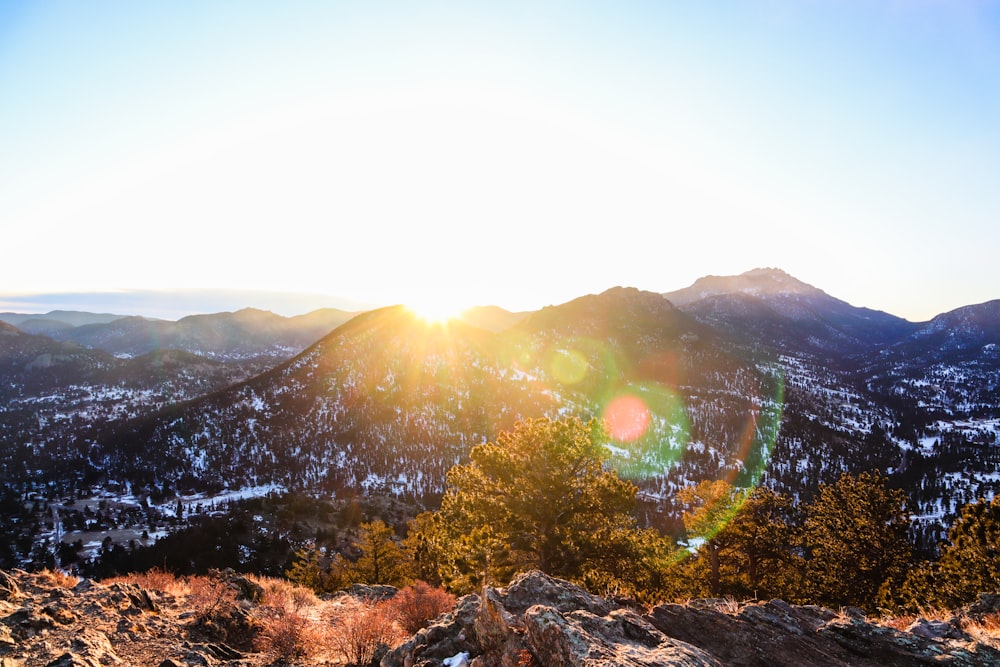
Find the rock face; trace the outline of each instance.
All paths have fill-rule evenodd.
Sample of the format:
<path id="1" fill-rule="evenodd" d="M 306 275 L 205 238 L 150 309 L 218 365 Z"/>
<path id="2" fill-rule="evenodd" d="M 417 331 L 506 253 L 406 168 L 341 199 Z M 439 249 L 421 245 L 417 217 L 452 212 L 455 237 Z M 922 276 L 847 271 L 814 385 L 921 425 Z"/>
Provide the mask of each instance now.
<path id="1" fill-rule="evenodd" d="M 0 667 L 97 667 L 170 664 L 188 667 L 195 665 L 255 665 L 253 655 L 244 654 L 218 641 L 192 642 L 191 623 L 182 618 L 187 610 L 171 596 L 148 591 L 137 585 L 128 583 L 103 584 L 45 573 L 14 572 L 0 572 Z"/>
<path id="2" fill-rule="evenodd" d="M 463 597 L 453 612 L 445 615 L 382 658 L 381 667 L 426 667 L 441 665 L 466 652 L 470 667 L 650 667 L 655 666 L 854 667 L 939 665 L 972 666 L 1000 665 L 1000 649 L 976 641 L 962 630 L 958 620 L 916 622 L 905 631 L 867 621 L 859 614 L 838 613 L 821 607 L 790 605 L 778 600 L 741 606 L 702 600 L 688 605 L 664 604 L 645 612 L 619 606 L 569 583 L 535 572 L 519 576 L 505 589 L 486 588 L 482 594 Z"/>
<path id="3" fill-rule="evenodd" d="M 774 667 L 977 666 L 1000 665 L 998 633 L 983 635 L 980 630 L 1000 618 L 1000 595 L 986 595 L 948 620 L 917 619 L 891 627 L 866 620 L 861 613 L 840 613 L 819 607 L 794 606 L 778 601 L 742 605 L 708 600 L 643 609 L 594 596 L 577 586 L 533 571 L 517 577 L 509 586 L 462 597 L 453 609 L 383 656 L 381 667 Z M 222 579 L 237 597 L 236 616 L 227 616 L 232 626 L 196 624 L 190 595 L 147 589 L 134 583 L 80 581 L 50 573 L 0 572 L 0 667 L 270 667 L 282 662 L 241 638 L 246 618 L 258 611 L 259 585 L 236 574 Z M 287 665 L 341 664 L 335 654 L 292 660 Z M 388 591 L 360 588 L 355 590 L 365 598 Z"/>

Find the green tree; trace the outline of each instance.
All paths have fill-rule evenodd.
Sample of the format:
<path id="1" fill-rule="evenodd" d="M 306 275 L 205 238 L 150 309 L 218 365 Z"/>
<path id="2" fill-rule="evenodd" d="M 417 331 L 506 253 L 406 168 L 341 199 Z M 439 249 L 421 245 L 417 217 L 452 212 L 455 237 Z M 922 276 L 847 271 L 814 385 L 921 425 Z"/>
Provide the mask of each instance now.
<path id="1" fill-rule="evenodd" d="M 907 577 L 899 605 L 912 612 L 929 607 L 955 608 L 976 600 L 979 594 L 1000 592 L 1000 498 L 994 498 L 990 503 L 983 499 L 964 505 L 959 517 L 948 532 L 948 541 L 941 546 L 941 555 L 937 561 L 924 563 Z"/>
<path id="2" fill-rule="evenodd" d="M 437 513 L 429 512 L 422 512 L 409 522 L 406 537 L 402 540 L 402 544 L 407 553 L 407 557 L 410 564 L 410 577 L 417 581 L 422 581 L 433 586 L 440 586 L 442 583 L 438 565 L 445 559 L 446 547 L 440 543 L 439 538 L 442 534 L 439 524 L 440 518 Z"/>
<path id="3" fill-rule="evenodd" d="M 693 561 L 684 565 L 684 577 L 689 581 L 687 595 L 727 595 L 739 598 L 764 596 L 773 597 L 787 597 L 794 589 L 796 574 L 794 507 L 790 498 L 766 488 L 737 488 L 722 480 L 709 480 L 681 489 L 677 498 L 686 508 L 682 517 L 689 540 L 698 547 Z"/>
<path id="4" fill-rule="evenodd" d="M 687 508 L 683 514 L 682 518 L 688 538 L 697 545 L 699 555 L 703 556 L 708 565 L 708 593 L 714 597 L 721 594 L 721 557 L 723 549 L 727 546 L 728 539 L 724 529 L 733 519 L 746 496 L 746 491 L 732 486 L 723 480 L 707 480 L 700 483 L 680 489 L 678 493 L 678 500 Z"/>
<path id="5" fill-rule="evenodd" d="M 806 509 L 803 538 L 808 554 L 806 565 L 806 584 L 815 602 L 832 606 L 854 606 L 871 611 L 891 600 L 893 589 L 900 586 L 912 561 L 912 548 L 907 537 L 909 525 L 905 494 L 900 490 L 889 490 L 885 475 L 875 471 L 855 475 L 844 474 L 832 485 L 821 485 L 817 497 Z"/>
<path id="6" fill-rule="evenodd" d="M 799 536 L 797 510 L 791 498 L 765 487 L 757 487 L 745 494 L 743 501 L 732 522 L 725 528 L 726 538 L 731 547 L 734 562 L 732 580 L 726 593 L 741 598 L 794 598 L 801 585 L 801 558 L 798 553 Z"/>
<path id="7" fill-rule="evenodd" d="M 327 555 L 319 548 L 311 542 L 304 547 L 297 551 L 291 567 L 285 571 L 285 576 L 295 584 L 308 588 L 318 593 L 329 593 L 341 590 L 349 583 L 350 571 L 354 567 L 339 554 Z"/>
<path id="8" fill-rule="evenodd" d="M 294 560 L 290 568 L 285 571 L 285 576 L 294 584 L 319 592 L 323 592 L 325 575 L 321 562 L 321 553 L 315 544 L 311 543 L 296 552 Z"/>
<path id="9" fill-rule="evenodd" d="M 403 586 L 409 582 L 410 563 L 406 551 L 400 543 L 396 541 L 393 529 L 380 520 L 361 524 L 357 545 L 362 553 L 351 569 L 351 575 L 355 582 L 377 585 Z"/>
<path id="10" fill-rule="evenodd" d="M 585 423 L 576 418 L 557 421 L 542 418 L 519 422 L 511 431 L 501 433 L 495 442 L 473 447 L 468 464 L 452 467 L 447 476 L 448 488 L 434 524 L 437 533 L 425 542 L 438 552 L 440 578 L 454 591 L 469 591 L 485 583 L 505 583 L 516 572 L 535 569 L 579 582 L 595 572 L 613 572 L 636 554 L 628 549 L 637 542 L 630 537 L 636 530 L 633 512 L 637 487 L 602 467 L 608 455 L 604 427 L 597 419 Z"/>

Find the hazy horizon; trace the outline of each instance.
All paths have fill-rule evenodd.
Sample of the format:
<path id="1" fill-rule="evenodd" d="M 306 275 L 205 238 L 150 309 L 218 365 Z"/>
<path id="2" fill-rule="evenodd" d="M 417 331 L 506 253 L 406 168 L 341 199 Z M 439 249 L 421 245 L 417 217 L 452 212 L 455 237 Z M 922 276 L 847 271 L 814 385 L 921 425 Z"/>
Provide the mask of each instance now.
<path id="1" fill-rule="evenodd" d="M 331 308 L 352 312 L 359 312 L 394 305 L 402 305 L 402 301 L 383 303 L 365 303 L 342 296 L 311 293 L 282 292 L 266 290 L 206 289 L 185 289 L 172 290 L 121 290 L 102 292 L 83 292 L 22 295 L 7 295 L 0 293 L 0 311 L 29 314 L 44 314 L 54 310 L 70 310 L 121 315 L 136 315 L 169 320 L 176 320 L 190 315 L 237 311 L 246 308 L 265 310 L 287 317 L 305 314 L 318 309 Z M 557 305 L 588 294 L 583 292 L 563 301 L 540 304 L 534 307 L 522 308 L 510 308 L 500 303 L 472 303 L 467 306 L 496 306 L 512 312 L 534 311 L 550 305 Z M 932 318 L 915 319 L 902 313 L 883 311 L 913 322 L 923 322 Z M 682 285 L 660 290 L 646 290 L 664 294 L 691 286 Z M 845 300 L 820 285 L 812 285 L 834 298 Z M 864 303 L 850 303 L 857 307 L 883 310 Z M 981 302 L 961 304 L 955 308 L 976 305 Z M 623 287 L 636 287 L 631 285 L 616 285 Z"/>

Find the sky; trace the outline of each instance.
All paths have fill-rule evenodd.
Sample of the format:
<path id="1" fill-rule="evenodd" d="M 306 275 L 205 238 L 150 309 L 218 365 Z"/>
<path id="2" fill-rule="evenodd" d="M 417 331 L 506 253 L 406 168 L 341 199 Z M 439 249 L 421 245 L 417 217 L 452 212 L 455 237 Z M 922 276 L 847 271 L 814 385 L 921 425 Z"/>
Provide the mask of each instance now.
<path id="1" fill-rule="evenodd" d="M 141 311 L 143 297 L 177 289 L 229 294 L 265 290 L 276 313 L 309 302 L 349 308 L 406 303 L 501 306 L 513 310 L 535 309 L 620 285 L 660 292 L 679 290 L 705 275 L 734 275 L 758 267 L 775 267 L 850 303 L 922 322 L 947 310 L 1000 297 L 1000 3 L 956 0 L 778 0 L 699 2 L 607 1 L 249 2 L 0 2 L 0 310 L 28 311 L 28 304 L 101 310 L 89 291 L 129 297 Z M 194 299 L 182 306 L 201 313 L 207 302 Z"/>

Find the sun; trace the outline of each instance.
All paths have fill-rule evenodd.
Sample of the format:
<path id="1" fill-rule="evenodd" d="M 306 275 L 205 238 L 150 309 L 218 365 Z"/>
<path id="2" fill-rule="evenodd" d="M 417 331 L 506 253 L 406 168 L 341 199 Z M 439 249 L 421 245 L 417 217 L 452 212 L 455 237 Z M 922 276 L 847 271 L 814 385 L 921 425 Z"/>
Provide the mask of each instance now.
<path id="1" fill-rule="evenodd" d="M 428 323 L 435 324 L 442 324 L 452 320 L 460 318 L 467 308 L 466 306 L 443 300 L 420 299 L 408 301 L 406 307 L 416 315 Z"/>

